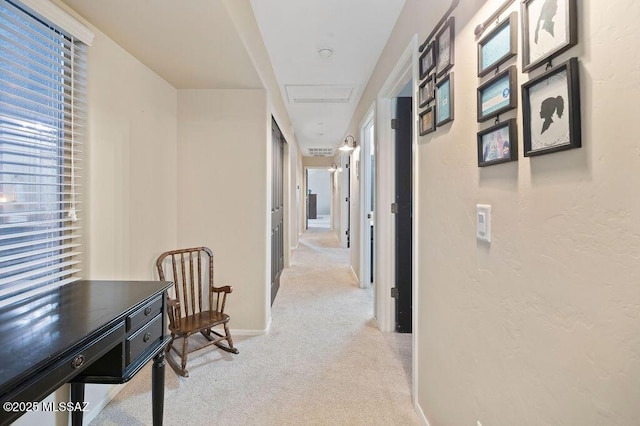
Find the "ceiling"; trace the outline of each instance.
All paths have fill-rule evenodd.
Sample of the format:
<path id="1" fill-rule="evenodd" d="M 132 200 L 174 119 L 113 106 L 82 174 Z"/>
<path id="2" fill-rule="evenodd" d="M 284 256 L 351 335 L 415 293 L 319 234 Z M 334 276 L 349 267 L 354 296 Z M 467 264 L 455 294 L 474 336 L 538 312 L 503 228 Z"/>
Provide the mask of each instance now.
<path id="1" fill-rule="evenodd" d="M 364 89 L 406 0 L 251 0 L 251 4 L 277 79 L 299 144 L 304 155 L 310 155 L 309 148 L 335 148 L 340 144 Z M 327 59 L 319 54 L 319 49 L 330 49 L 334 52 Z"/>
<path id="2" fill-rule="evenodd" d="M 341 142 L 361 95 L 406 0 L 245 0 L 250 2 L 303 155 L 311 155 L 309 150 L 332 152 Z M 176 2 L 172 0 L 62 0 L 73 9 L 177 89 L 251 89 L 264 87 L 249 55 L 222 0 L 193 0 Z M 321 57 L 319 49 L 331 49 L 330 57 Z"/>

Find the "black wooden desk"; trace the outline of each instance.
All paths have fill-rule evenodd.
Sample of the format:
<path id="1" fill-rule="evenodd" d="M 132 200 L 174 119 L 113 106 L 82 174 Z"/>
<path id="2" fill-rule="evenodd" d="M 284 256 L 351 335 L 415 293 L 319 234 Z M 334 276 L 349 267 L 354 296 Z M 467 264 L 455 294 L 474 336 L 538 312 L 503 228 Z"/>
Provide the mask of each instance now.
<path id="1" fill-rule="evenodd" d="M 166 291 L 171 283 L 155 281 L 79 281 L 13 305 L 0 309 L 0 425 L 8 424 L 26 412 L 38 410 L 55 411 L 54 406 L 34 405 L 66 382 L 71 382 L 70 406 L 75 408 L 83 405 L 85 383 L 100 383 L 117 384 L 127 382 L 153 357 L 152 385 L 153 425 L 162 425 L 164 394 L 164 349 L 169 339 L 166 333 Z M 71 409 L 73 425 L 81 425 L 83 411 Z"/>

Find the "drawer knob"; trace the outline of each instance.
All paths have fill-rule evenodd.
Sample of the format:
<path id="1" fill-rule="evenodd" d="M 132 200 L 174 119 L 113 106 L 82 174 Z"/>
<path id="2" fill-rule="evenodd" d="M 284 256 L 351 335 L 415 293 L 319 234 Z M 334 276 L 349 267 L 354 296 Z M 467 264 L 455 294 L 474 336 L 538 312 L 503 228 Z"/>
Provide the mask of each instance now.
<path id="1" fill-rule="evenodd" d="M 74 358 L 71 363 L 72 367 L 75 369 L 79 368 L 84 364 L 85 360 L 84 356 L 80 354 L 75 357 Z"/>
<path id="2" fill-rule="evenodd" d="M 147 332 L 143 337 L 143 340 L 144 342 L 148 342 L 149 341 L 151 337 L 151 333 Z"/>
<path id="3" fill-rule="evenodd" d="M 151 307 L 147 307 L 144 312 L 145 316 L 149 316 L 150 315 L 152 310 Z"/>

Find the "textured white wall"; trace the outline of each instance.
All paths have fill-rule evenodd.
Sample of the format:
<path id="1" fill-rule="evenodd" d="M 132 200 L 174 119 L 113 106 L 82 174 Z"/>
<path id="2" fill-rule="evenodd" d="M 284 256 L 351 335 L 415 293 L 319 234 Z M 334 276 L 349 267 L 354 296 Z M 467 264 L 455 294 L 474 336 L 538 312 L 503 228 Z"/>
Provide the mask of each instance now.
<path id="1" fill-rule="evenodd" d="M 178 166 L 179 183 L 178 220 L 178 241 L 181 247 L 205 245 L 211 248 L 215 255 L 215 285 L 233 285 L 234 291 L 227 301 L 227 310 L 232 317 L 230 328 L 260 331 L 267 329 L 269 315 L 267 311 L 269 296 L 268 247 L 270 239 L 270 215 L 270 175 L 267 167 L 270 160 L 270 119 L 268 120 L 266 91 L 262 90 L 178 90 L 178 137 L 179 143 Z"/>
<path id="2" fill-rule="evenodd" d="M 576 55 L 580 60 L 583 148 L 534 158 L 522 157 L 521 109 L 511 115 L 519 118 L 520 161 L 481 169 L 476 166 L 476 132 L 481 128 L 476 121 L 476 41 L 472 30 L 504 2 L 463 0 L 456 11 L 455 122 L 419 140 L 419 242 L 418 323 L 418 404 L 432 425 L 488 424 L 493 425 L 629 425 L 638 423 L 640 391 L 640 294 L 637 290 L 640 240 L 640 201 L 633 183 L 640 167 L 640 145 L 632 130 L 638 111 L 640 60 L 635 52 L 640 44 L 640 4 L 631 0 L 579 1 L 579 44 L 557 61 Z M 419 0 L 408 0 L 352 122 L 355 127 L 414 31 L 423 39 L 449 4 L 432 5 Z M 475 216 L 476 203 L 491 203 L 493 217 L 491 246 L 475 242 Z M 519 85 L 530 77 L 520 74 Z"/>

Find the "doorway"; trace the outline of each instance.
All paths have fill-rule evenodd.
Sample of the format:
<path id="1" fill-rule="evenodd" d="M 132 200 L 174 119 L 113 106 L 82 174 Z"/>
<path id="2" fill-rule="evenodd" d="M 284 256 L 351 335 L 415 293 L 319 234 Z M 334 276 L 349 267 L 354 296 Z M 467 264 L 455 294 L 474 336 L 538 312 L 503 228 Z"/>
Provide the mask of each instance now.
<path id="1" fill-rule="evenodd" d="M 284 162 L 284 151 L 286 142 L 276 122 L 272 117 L 272 153 L 271 200 L 271 304 L 272 306 L 280 286 L 280 277 L 284 267 Z"/>
<path id="2" fill-rule="evenodd" d="M 331 172 L 327 169 L 307 169 L 307 207 L 307 228 L 325 228 L 330 229 L 331 225 L 331 199 L 332 195 L 331 188 L 331 181 L 332 177 Z"/>
<path id="3" fill-rule="evenodd" d="M 411 105 L 413 110 L 410 121 L 411 131 L 411 218 L 417 217 L 419 201 L 417 188 L 420 168 L 417 163 L 417 156 L 412 154 L 419 148 L 418 142 L 417 115 L 418 106 L 416 95 L 418 82 L 418 37 L 414 35 L 378 93 L 377 99 L 376 118 L 379 125 L 377 129 L 378 186 L 377 203 L 378 244 L 376 248 L 377 262 L 380 278 L 376 280 L 375 305 L 376 319 L 381 330 L 388 332 L 396 330 L 396 299 L 389 297 L 396 284 L 396 261 L 397 257 L 395 216 L 389 207 L 396 202 L 396 191 L 395 130 L 391 128 L 392 119 L 397 119 L 397 109 L 396 98 L 405 96 L 412 98 Z M 417 378 L 417 363 L 419 349 L 416 344 L 416 336 L 419 332 L 416 317 L 419 301 L 416 297 L 419 268 L 417 236 L 419 223 L 411 221 L 411 278 L 410 282 L 411 292 L 411 334 L 396 334 L 396 338 L 409 342 L 406 355 L 410 360 L 412 373 L 412 392 L 415 404 Z"/>
<path id="4" fill-rule="evenodd" d="M 412 166 L 413 161 L 412 144 L 412 122 L 413 113 L 411 92 L 412 82 L 407 85 L 408 90 L 396 99 L 395 117 L 394 121 L 395 139 L 395 199 L 392 210 L 395 217 L 395 289 L 394 293 L 395 303 L 395 331 L 401 333 L 412 333 L 412 262 L 412 195 L 413 181 Z"/>
<path id="5" fill-rule="evenodd" d="M 361 185 L 360 189 L 361 223 L 361 236 L 360 283 L 361 289 L 374 285 L 375 255 L 377 242 L 375 240 L 375 190 L 376 186 L 375 177 L 375 121 L 374 108 L 372 107 L 362 123 L 360 132 L 361 136 L 360 165 L 360 170 L 356 170 L 356 174 L 360 173 Z"/>

